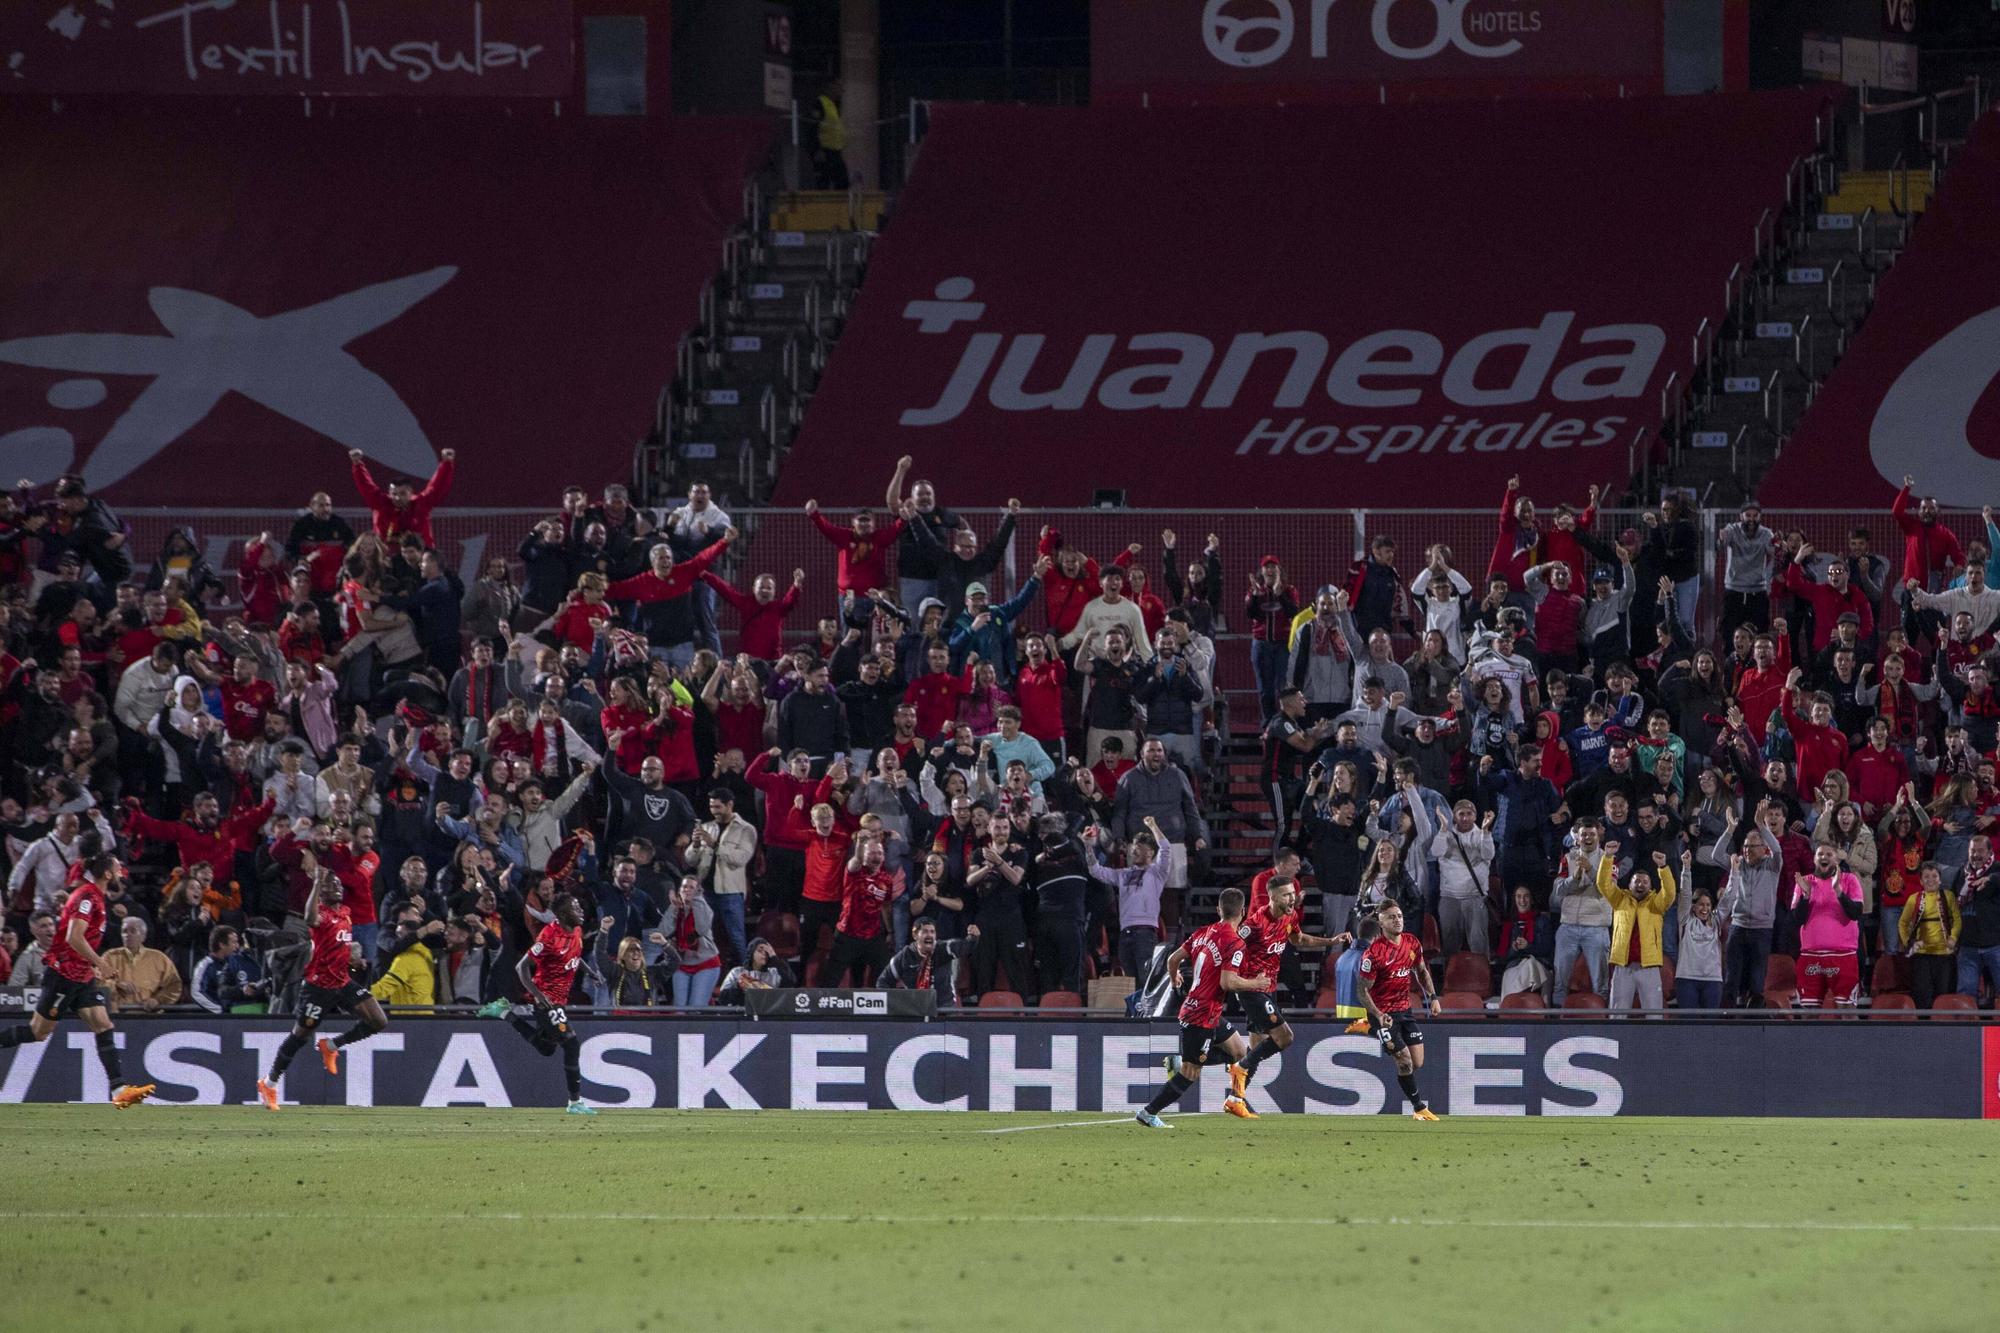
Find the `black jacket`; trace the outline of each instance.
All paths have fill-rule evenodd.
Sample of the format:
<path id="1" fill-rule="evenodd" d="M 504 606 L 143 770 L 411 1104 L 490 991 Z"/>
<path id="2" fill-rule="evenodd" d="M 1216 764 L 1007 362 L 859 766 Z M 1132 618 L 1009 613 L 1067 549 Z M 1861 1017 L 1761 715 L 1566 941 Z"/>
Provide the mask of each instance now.
<path id="1" fill-rule="evenodd" d="M 786 753 L 801 748 L 816 759 L 828 759 L 850 748 L 850 735 L 846 708 L 841 699 L 830 689 L 817 696 L 800 687 L 787 695 L 778 708 L 777 746 Z"/>

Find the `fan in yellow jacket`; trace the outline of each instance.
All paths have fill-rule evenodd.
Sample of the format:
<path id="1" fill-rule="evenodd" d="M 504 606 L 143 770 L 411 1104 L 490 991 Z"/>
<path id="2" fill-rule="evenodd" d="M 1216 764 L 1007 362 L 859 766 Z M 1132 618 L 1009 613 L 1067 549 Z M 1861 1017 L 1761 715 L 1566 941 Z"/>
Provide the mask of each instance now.
<path id="1" fill-rule="evenodd" d="M 1597 888 L 1614 911 L 1609 959 L 1613 966 L 1610 1005 L 1614 1009 L 1637 1007 L 1658 1011 L 1665 1008 L 1661 969 L 1664 916 L 1676 897 L 1676 879 L 1664 852 L 1653 852 L 1651 869 L 1632 869 L 1623 888 L 1617 884 L 1618 843 L 1611 842 L 1599 866 Z M 1692 853 L 1684 850 L 1680 867 L 1683 880 L 1691 874 Z"/>
<path id="2" fill-rule="evenodd" d="M 384 973 L 370 988 L 372 994 L 386 1006 L 429 1006 L 435 1004 L 437 995 L 435 955 L 427 943 L 416 942 L 396 953 Z"/>

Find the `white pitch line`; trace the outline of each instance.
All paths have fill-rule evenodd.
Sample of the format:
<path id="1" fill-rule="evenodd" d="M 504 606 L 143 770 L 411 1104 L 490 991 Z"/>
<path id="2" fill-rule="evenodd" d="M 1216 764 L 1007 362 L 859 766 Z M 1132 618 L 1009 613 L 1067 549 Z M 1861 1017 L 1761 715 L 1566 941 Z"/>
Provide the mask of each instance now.
<path id="1" fill-rule="evenodd" d="M 1341 1228 L 1397 1227 L 1491 1229 L 1520 1228 L 1647 1231 L 1746 1231 L 1763 1232 L 1941 1234 L 2000 1235 L 2000 1224 L 1967 1224 L 1891 1222 L 1553 1219 L 1492 1219 L 1385 1217 L 1277 1217 L 1269 1216 L 1036 1214 L 915 1216 L 879 1214 L 607 1212 L 542 1212 L 499 1211 L 407 1215 L 409 1220 L 444 1223 L 511 1222 L 550 1224 L 585 1222 L 712 1224 L 737 1223 L 766 1224 L 935 1226 L 968 1225 L 1309 1226 Z M 237 1211 L 140 1210 L 96 1213 L 52 1210 L 0 1210 L 0 1220 L 73 1221 L 93 1224 L 153 1220 L 190 1221 L 376 1221 L 379 1215 L 267 1210 Z"/>
<path id="2" fill-rule="evenodd" d="M 1134 1124 L 1133 1115 L 1119 1115 L 1111 1118 L 982 1129 L 974 1132 L 991 1135 L 1008 1134 L 1041 1130 L 1080 1127 L 1091 1127 L 1112 1124 Z"/>

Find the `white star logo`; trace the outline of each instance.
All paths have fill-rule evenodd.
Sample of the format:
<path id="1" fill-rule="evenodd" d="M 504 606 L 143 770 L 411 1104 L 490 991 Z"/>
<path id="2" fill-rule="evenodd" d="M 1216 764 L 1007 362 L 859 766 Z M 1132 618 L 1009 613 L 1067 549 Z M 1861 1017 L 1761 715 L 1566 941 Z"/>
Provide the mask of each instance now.
<path id="1" fill-rule="evenodd" d="M 45 369 L 155 377 L 93 450 L 82 475 L 89 489 L 101 489 L 125 477 L 197 425 L 232 390 L 339 443 L 404 473 L 429 473 L 435 454 L 418 421 L 391 386 L 345 351 L 346 343 L 397 318 L 450 281 L 459 270 L 445 266 L 349 292 L 314 305 L 262 318 L 209 294 L 171 287 L 150 288 L 148 301 L 167 335 L 62 333 L 0 342 L 0 361 Z"/>

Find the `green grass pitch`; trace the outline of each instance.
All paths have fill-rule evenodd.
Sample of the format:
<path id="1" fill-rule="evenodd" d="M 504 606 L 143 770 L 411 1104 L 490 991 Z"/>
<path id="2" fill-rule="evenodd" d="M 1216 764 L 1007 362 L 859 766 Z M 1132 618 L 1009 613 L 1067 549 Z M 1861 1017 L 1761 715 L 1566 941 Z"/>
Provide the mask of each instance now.
<path id="1" fill-rule="evenodd" d="M 1070 1114 L 608 1112 L 588 1120 L 544 1111 L 143 1108 L 0 1107 L 12 1185 L 0 1206 L 8 1262 L 5 1326 L 48 1329 L 247 1330 L 1032 1330 L 1573 1330 L 1989 1330 L 2000 1326 L 2000 1141 L 1989 1124 L 1955 1121 L 1459 1118 L 1428 1126 L 1394 1118 L 1182 1116 L 1164 1133 L 1111 1117 Z"/>

